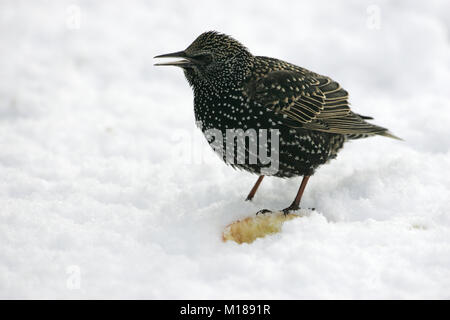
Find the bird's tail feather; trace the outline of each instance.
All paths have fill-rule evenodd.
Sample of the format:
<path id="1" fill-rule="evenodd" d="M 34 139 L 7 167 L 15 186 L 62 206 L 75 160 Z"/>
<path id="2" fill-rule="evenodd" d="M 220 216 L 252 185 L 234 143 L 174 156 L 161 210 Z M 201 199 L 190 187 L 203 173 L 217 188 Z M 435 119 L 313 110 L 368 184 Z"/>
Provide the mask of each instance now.
<path id="1" fill-rule="evenodd" d="M 376 134 L 383 136 L 391 138 L 402 141 L 404 140 L 392 134 L 390 131 L 386 130 L 387 131 L 384 131 Z"/>

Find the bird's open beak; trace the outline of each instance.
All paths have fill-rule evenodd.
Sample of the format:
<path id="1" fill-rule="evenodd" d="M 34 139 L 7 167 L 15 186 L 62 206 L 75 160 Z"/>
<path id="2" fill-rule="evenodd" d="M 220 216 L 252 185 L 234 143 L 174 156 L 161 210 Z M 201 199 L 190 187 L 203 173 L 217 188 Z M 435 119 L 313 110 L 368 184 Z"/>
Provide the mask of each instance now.
<path id="1" fill-rule="evenodd" d="M 163 63 L 157 63 L 153 65 L 158 66 L 170 66 L 187 67 L 192 65 L 191 61 L 184 51 L 181 51 L 177 52 L 166 54 L 156 56 L 153 58 L 184 58 L 184 59 L 176 61 L 169 62 Z"/>

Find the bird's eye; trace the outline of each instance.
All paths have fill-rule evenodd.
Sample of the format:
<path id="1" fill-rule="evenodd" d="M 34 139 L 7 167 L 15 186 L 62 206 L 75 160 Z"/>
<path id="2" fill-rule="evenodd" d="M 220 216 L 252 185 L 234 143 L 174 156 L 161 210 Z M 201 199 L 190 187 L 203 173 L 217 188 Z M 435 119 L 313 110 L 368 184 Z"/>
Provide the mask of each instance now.
<path id="1" fill-rule="evenodd" d="M 203 54 L 199 54 L 194 57 L 194 59 L 198 62 L 202 64 L 210 64 L 208 63 L 212 62 L 212 55 L 207 53 Z"/>

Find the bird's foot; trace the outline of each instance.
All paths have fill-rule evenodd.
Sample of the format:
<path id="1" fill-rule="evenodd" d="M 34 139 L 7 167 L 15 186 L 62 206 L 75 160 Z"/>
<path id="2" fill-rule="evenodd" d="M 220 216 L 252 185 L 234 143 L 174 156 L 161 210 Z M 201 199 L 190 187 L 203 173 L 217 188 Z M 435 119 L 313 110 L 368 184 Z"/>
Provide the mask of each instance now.
<path id="1" fill-rule="evenodd" d="M 261 214 L 272 213 L 272 211 L 267 209 L 261 209 L 263 210 L 259 210 L 256 214 L 256 215 Z"/>
<path id="2" fill-rule="evenodd" d="M 252 201 L 253 197 L 254 196 L 249 196 L 251 195 L 247 196 L 248 197 L 244 200 L 247 201 Z"/>
<path id="3" fill-rule="evenodd" d="M 289 214 L 293 211 L 299 210 L 301 208 L 298 205 L 292 204 L 290 206 L 282 210 L 282 211 L 285 216 Z"/>
<path id="4" fill-rule="evenodd" d="M 293 212 L 294 211 L 300 210 L 301 209 L 300 207 L 295 205 L 292 205 L 282 210 L 283 214 L 286 215 L 287 215 Z M 308 208 L 308 210 L 315 211 L 315 208 Z"/>

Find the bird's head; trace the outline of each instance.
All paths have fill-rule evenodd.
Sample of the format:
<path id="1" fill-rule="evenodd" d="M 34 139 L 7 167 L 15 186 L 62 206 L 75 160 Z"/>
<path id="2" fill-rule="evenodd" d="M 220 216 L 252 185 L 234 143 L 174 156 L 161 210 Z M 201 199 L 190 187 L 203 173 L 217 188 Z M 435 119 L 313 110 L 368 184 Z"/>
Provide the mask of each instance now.
<path id="1" fill-rule="evenodd" d="M 202 33 L 186 50 L 157 56 L 154 58 L 182 58 L 182 60 L 171 62 L 154 64 L 158 66 L 177 66 L 183 68 L 187 79 L 190 84 L 195 89 L 198 87 L 208 87 L 212 89 L 220 90 L 227 89 L 234 85 L 239 85 L 248 75 L 253 64 L 253 57 L 247 49 L 240 43 L 229 36 L 213 31 Z"/>

